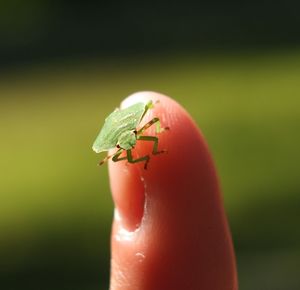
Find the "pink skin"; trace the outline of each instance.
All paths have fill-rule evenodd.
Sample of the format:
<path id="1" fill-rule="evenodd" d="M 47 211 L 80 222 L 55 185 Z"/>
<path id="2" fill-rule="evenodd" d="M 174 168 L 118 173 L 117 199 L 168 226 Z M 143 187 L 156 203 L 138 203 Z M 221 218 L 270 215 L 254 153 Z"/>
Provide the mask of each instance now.
<path id="1" fill-rule="evenodd" d="M 136 102 L 159 101 L 147 114 L 142 125 L 154 117 L 160 117 L 162 127 L 169 126 L 170 130 L 159 134 L 159 150 L 167 148 L 168 152 L 157 155 L 151 155 L 147 170 L 143 169 L 144 163 L 130 164 L 125 161 L 115 162 L 109 161 L 110 180 L 115 209 L 112 235 L 111 290 L 189 290 L 193 289 L 208 290 L 237 290 L 237 278 L 234 253 L 231 239 L 220 195 L 220 190 L 214 165 L 206 143 L 201 133 L 189 115 L 180 105 L 170 98 L 154 92 L 142 92 L 131 95 L 122 103 L 122 107 L 126 107 Z M 139 141 L 133 152 L 134 156 L 141 156 L 148 155 L 152 152 L 153 142 Z M 145 131 L 145 135 L 155 136 L 155 125 Z"/>

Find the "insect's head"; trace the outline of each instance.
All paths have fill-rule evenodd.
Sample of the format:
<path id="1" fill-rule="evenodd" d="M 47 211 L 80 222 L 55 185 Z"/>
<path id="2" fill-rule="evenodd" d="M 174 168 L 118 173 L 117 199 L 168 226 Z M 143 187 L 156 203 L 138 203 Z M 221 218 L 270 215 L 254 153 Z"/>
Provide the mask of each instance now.
<path id="1" fill-rule="evenodd" d="M 117 147 L 119 146 L 121 148 L 125 150 L 128 150 L 134 147 L 136 143 L 136 133 L 133 131 L 125 131 L 127 132 L 123 132 L 118 139 L 118 142 Z"/>

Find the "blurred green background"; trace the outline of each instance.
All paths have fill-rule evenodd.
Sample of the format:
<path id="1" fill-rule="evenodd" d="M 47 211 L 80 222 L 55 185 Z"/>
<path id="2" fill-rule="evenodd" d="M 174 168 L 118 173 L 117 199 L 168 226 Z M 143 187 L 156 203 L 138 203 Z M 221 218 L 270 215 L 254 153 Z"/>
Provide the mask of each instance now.
<path id="1" fill-rule="evenodd" d="M 300 194 L 299 168 L 300 82 L 300 22 L 297 12 L 300 7 L 299 2 L 253 1 L 242 4 L 236 1 L 203 1 L 199 3 L 140 3 L 135 5 L 126 3 L 69 2 L 65 1 L 14 1 L 0 1 L 0 171 L 0 288 L 8 290 L 17 289 L 107 289 L 109 273 L 109 240 L 112 215 L 112 205 L 106 167 L 97 168 L 96 164 L 101 157 L 92 152 L 91 145 L 106 116 L 129 94 L 142 90 L 153 90 L 172 96 L 188 110 L 204 133 L 210 146 L 220 175 L 226 208 L 235 245 L 241 290 L 259 289 L 266 290 L 300 290 Z"/>

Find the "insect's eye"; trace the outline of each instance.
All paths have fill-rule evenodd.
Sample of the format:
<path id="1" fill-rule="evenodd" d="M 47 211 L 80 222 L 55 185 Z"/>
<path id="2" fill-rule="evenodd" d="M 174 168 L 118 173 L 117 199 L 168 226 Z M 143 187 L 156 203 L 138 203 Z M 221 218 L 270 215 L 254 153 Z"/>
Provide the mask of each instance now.
<path id="1" fill-rule="evenodd" d="M 118 144 L 115 146 L 118 148 L 120 148 L 120 145 Z"/>
<path id="2" fill-rule="evenodd" d="M 137 134 L 137 130 L 132 131 L 135 133 L 133 134 Z"/>

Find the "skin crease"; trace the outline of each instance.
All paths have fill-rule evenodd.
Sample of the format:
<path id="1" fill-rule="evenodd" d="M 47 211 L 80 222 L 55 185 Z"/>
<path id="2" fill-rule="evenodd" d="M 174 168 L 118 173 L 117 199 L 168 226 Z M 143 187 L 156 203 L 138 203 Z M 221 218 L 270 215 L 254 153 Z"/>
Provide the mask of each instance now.
<path id="1" fill-rule="evenodd" d="M 121 107 L 126 107 L 137 102 L 159 101 L 146 115 L 141 125 L 155 117 L 160 117 L 162 127 L 167 126 L 171 129 L 159 134 L 159 150 L 167 148 L 168 152 L 155 156 L 151 155 L 147 170 L 143 169 L 144 163 L 130 164 L 126 161 L 116 162 L 109 161 L 110 181 L 115 208 L 111 242 L 112 249 L 110 290 L 117 290 L 195 290 L 238 290 L 237 277 L 234 253 L 231 238 L 220 195 L 220 190 L 216 173 L 207 145 L 201 133 L 186 111 L 177 103 L 169 97 L 153 92 L 142 92 L 131 95 L 123 102 Z M 154 142 L 138 141 L 133 154 L 140 157 L 151 153 Z M 155 135 L 154 125 L 143 134 L 151 136 Z"/>

